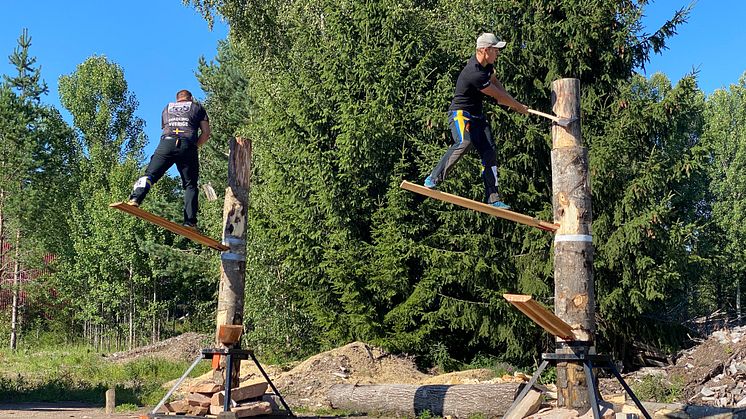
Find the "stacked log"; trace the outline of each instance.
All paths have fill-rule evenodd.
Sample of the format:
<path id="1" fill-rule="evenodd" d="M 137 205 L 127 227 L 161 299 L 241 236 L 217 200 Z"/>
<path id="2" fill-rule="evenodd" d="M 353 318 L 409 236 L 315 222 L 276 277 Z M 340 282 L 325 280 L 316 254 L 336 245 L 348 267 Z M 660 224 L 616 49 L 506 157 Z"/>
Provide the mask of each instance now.
<path id="1" fill-rule="evenodd" d="M 167 403 L 163 406 L 162 411 L 168 415 L 184 415 L 213 417 L 222 413 L 224 408 L 225 394 L 224 386 L 211 381 L 202 381 L 189 387 L 185 398 Z M 265 382 L 254 382 L 252 383 L 243 383 L 239 387 L 231 389 L 231 411 L 235 413 L 237 418 L 243 418 L 247 417 L 272 414 L 274 405 L 265 394 L 269 384 Z"/>

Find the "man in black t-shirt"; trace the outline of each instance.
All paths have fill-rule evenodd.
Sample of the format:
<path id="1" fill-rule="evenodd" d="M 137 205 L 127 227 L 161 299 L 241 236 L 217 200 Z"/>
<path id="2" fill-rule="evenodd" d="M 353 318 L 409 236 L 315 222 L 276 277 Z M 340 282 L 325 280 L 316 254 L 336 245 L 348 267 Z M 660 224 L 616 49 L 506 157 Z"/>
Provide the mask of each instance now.
<path id="1" fill-rule="evenodd" d="M 514 99 L 504 88 L 494 75 L 493 65 L 501 50 L 507 44 L 491 33 L 484 33 L 477 38 L 476 53 L 469 60 L 459 75 L 456 84 L 454 96 L 449 109 L 449 121 L 454 144 L 450 147 L 429 176 L 425 179 L 424 186 L 433 188 L 444 179 L 455 163 L 473 146 L 479 152 L 484 168 L 481 174 L 485 185 L 485 202 L 498 208 L 509 209 L 508 205 L 503 202 L 498 192 L 498 177 L 495 147 L 489 126 L 484 116 L 482 100 L 485 95 L 494 98 L 499 104 L 507 106 L 523 114 L 528 114 L 528 107 Z"/>
<path id="2" fill-rule="evenodd" d="M 198 203 L 198 193 L 197 188 L 199 172 L 198 148 L 208 141 L 211 132 L 207 113 L 203 107 L 192 100 L 192 94 L 187 90 L 180 90 L 176 96 L 176 102 L 169 103 L 162 112 L 162 133 L 160 141 L 143 176 L 138 179 L 134 186 L 128 203 L 138 207 L 142 202 L 150 189 L 165 173 L 175 163 L 182 179 L 182 185 L 185 190 L 184 201 L 184 226 L 196 228 Z"/>

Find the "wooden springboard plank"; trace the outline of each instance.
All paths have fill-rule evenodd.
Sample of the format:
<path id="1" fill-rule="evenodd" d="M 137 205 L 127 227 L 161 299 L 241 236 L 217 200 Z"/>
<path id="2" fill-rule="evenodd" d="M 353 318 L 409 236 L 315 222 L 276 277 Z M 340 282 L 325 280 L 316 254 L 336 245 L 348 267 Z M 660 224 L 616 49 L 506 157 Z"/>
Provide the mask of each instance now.
<path id="1" fill-rule="evenodd" d="M 559 228 L 559 225 L 539 220 L 533 217 L 504 209 L 497 208 L 487 204 L 475 201 L 455 195 L 424 187 L 404 180 L 399 187 L 419 194 L 481 212 L 540 229 L 553 232 Z"/>
<path id="2" fill-rule="evenodd" d="M 538 325 L 547 331 L 551 334 L 555 336 L 565 336 L 565 332 L 564 332 L 557 328 L 536 310 L 531 305 L 525 304 L 514 304 L 519 310 L 525 314 L 531 319 Z"/>
<path id="3" fill-rule="evenodd" d="M 224 251 L 229 250 L 229 247 L 209 237 L 203 235 L 194 230 L 148 212 L 143 210 L 139 207 L 133 206 L 123 202 L 109 204 L 109 206 L 140 218 L 164 228 L 174 233 L 185 237 L 191 240 L 217 250 Z"/>
<path id="4" fill-rule="evenodd" d="M 557 323 L 558 318 L 552 313 L 534 301 L 534 302 L 526 304 L 524 308 L 525 309 L 524 313 L 526 314 L 551 334 L 568 340 L 568 330 L 563 327 L 562 325 Z M 572 337 L 572 331 L 570 327 L 569 332 Z"/>
<path id="5" fill-rule="evenodd" d="M 533 299 L 531 295 L 509 294 L 503 294 L 503 297 L 531 319 L 537 324 L 553 335 L 566 340 L 575 340 L 572 327 L 553 313 L 545 308 Z"/>

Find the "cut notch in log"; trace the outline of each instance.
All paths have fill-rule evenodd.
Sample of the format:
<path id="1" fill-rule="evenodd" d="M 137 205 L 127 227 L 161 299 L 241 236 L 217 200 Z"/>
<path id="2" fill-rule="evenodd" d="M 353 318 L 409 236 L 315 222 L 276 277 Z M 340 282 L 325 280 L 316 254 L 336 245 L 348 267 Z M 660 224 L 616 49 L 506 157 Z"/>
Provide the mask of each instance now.
<path id="1" fill-rule="evenodd" d="M 406 181 L 402 181 L 400 187 L 406 190 L 466 208 L 533 227 L 546 231 L 555 232 L 559 227 L 559 225 L 540 220 L 534 217 L 507 210 L 494 207 L 488 204 L 483 203 L 451 194 L 432 189 Z"/>
<path id="2" fill-rule="evenodd" d="M 531 319 L 531 320 L 551 334 L 565 340 L 575 340 L 572 327 L 533 299 L 531 295 L 511 294 L 503 294 L 503 297 Z"/>

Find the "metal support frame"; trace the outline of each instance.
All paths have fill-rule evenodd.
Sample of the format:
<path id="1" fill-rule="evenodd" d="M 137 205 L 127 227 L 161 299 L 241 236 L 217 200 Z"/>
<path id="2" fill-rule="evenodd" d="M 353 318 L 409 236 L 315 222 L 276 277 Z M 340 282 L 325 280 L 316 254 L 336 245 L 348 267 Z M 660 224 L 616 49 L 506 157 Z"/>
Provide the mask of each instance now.
<path id="1" fill-rule="evenodd" d="M 201 349 L 201 354 L 187 370 L 156 407 L 147 416 L 151 418 L 160 418 L 165 415 L 157 413 L 157 412 L 169 397 L 183 381 L 186 377 L 194 368 L 200 360 L 212 359 L 214 355 L 226 356 L 226 365 L 227 377 L 225 385 L 225 395 L 223 412 L 231 412 L 231 400 L 232 380 L 230 376 L 234 361 L 238 361 L 251 359 L 257 367 L 279 400 L 289 416 L 297 417 L 292 411 L 255 356 L 252 350 L 228 348 L 228 349 L 215 348 Z M 184 418 L 189 418 L 189 416 L 180 416 Z"/>
<path id="2" fill-rule="evenodd" d="M 561 362 L 582 363 L 588 384 L 588 390 L 591 403 L 591 409 L 595 419 L 600 419 L 600 409 L 599 404 L 602 399 L 599 394 L 597 385 L 592 372 L 593 368 L 603 368 L 611 370 L 611 371 L 646 419 L 651 419 L 651 417 L 642 404 L 624 380 L 621 375 L 612 362 L 610 357 L 605 355 L 587 354 L 582 352 L 578 354 L 546 353 L 542 353 L 542 362 L 537 370 L 516 398 L 508 410 L 506 416 L 513 410 L 534 386 L 541 374 L 550 362 L 554 363 Z"/>
<path id="3" fill-rule="evenodd" d="M 157 411 L 164 405 L 166 401 L 172 394 L 181 384 L 188 375 L 196 366 L 203 358 L 200 354 L 194 361 L 191 365 L 174 385 L 166 394 L 155 407 L 152 411 L 149 416 L 157 414 Z"/>

